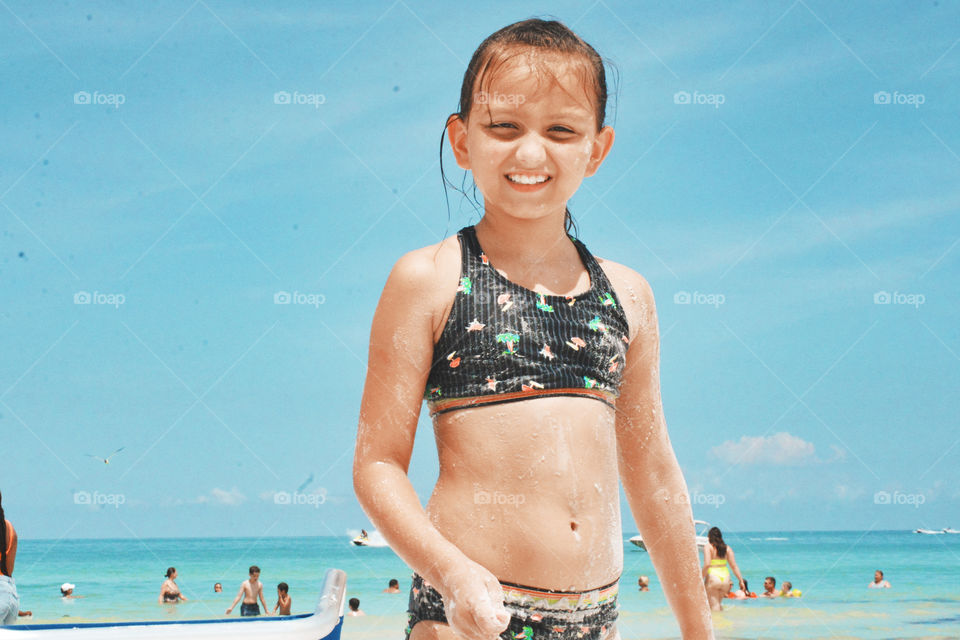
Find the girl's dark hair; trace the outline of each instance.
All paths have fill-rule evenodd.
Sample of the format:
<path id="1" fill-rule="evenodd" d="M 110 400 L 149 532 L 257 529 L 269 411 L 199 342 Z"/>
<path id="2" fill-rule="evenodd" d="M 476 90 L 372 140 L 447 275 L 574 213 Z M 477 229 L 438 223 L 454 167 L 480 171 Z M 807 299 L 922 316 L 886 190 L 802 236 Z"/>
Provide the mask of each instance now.
<path id="1" fill-rule="evenodd" d="M 2 494 L 0 494 L 0 574 L 8 576 L 10 575 L 7 569 L 7 558 L 6 554 L 7 544 L 7 530 L 5 517 L 3 508 L 2 507 Z"/>
<path id="2" fill-rule="evenodd" d="M 174 567 L 169 567 L 166 572 L 166 577 L 169 578 L 172 576 L 175 571 L 176 571 Z"/>
<path id="3" fill-rule="evenodd" d="M 597 131 L 603 128 L 605 121 L 607 97 L 605 62 L 591 45 L 587 43 L 561 22 L 534 18 L 514 23 L 497 31 L 485 39 L 475 51 L 467 67 L 462 83 L 458 111 L 449 116 L 445 125 L 453 118 L 467 119 L 474 104 L 475 92 L 483 90 L 488 84 L 495 71 L 517 55 L 535 52 L 554 54 L 572 59 L 578 59 L 584 63 L 580 68 L 582 84 L 595 98 Z M 440 151 L 441 174 L 449 214 L 449 199 L 447 195 L 447 185 L 466 195 L 464 184 L 459 188 L 448 180 L 443 170 L 443 154 L 445 127 L 441 136 Z M 568 207 L 565 213 L 565 227 L 567 234 L 577 229 Z M 544 62 L 531 61 L 541 74 L 550 75 L 551 71 Z M 473 191 L 473 201 L 479 207 L 474 184 Z"/>
<path id="4" fill-rule="evenodd" d="M 721 531 L 716 527 L 712 527 L 708 533 L 708 540 L 715 548 L 717 552 L 717 556 L 720 558 L 725 558 L 727 547 L 723 540 Z"/>

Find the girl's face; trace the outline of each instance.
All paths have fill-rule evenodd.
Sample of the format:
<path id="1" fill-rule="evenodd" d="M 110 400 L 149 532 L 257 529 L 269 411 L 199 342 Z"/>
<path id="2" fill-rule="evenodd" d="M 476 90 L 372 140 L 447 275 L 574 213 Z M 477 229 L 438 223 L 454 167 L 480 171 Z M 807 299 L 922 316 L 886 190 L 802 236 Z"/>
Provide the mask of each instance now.
<path id="1" fill-rule="evenodd" d="M 594 174 L 611 148 L 614 137 L 613 128 L 605 127 L 598 133 L 594 101 L 581 84 L 581 66 L 574 62 L 563 62 L 553 66 L 554 76 L 540 73 L 519 55 L 501 68 L 483 90 L 476 89 L 472 106 L 465 122 L 456 116 L 448 121 L 448 133 L 458 165 L 472 172 L 474 181 L 484 197 L 485 209 L 524 219 L 533 219 L 553 215 L 562 215 L 568 201 L 580 186 L 583 178 Z"/>

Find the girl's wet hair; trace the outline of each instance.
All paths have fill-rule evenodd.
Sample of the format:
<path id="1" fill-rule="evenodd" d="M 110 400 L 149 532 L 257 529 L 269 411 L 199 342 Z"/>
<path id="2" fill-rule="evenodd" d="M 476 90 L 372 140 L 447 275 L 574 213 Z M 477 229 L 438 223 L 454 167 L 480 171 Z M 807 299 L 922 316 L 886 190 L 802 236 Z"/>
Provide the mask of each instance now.
<path id="1" fill-rule="evenodd" d="M 586 93 L 594 99 L 595 116 L 597 131 L 601 131 L 605 123 L 608 92 L 606 83 L 605 62 L 592 46 L 587 43 L 560 21 L 533 18 L 511 24 L 488 36 L 475 51 L 466 69 L 461 88 L 458 111 L 448 116 L 447 123 L 453 118 L 467 119 L 478 95 L 490 95 L 486 90 L 499 69 L 518 56 L 526 56 L 527 60 L 541 75 L 552 76 L 551 66 L 558 57 L 578 64 L 574 65 Z M 445 128 L 441 136 L 440 155 L 441 174 L 449 213 L 448 185 L 466 196 L 466 173 L 460 189 L 448 180 L 443 169 L 443 152 Z M 576 226 L 568 207 L 565 213 L 565 228 L 567 233 L 576 232 Z M 474 183 L 472 199 L 479 210 L 480 204 L 476 197 L 476 187 Z"/>
<path id="2" fill-rule="evenodd" d="M 719 558 L 725 558 L 727 549 L 727 545 L 724 543 L 720 529 L 716 527 L 712 527 L 708 533 L 708 541 L 715 547 Z"/>
<path id="3" fill-rule="evenodd" d="M 176 571 L 174 567 L 169 567 L 166 572 L 166 578 L 170 578 L 175 572 Z"/>
<path id="4" fill-rule="evenodd" d="M 2 506 L 2 494 L 0 494 L 0 574 L 9 576 L 10 575 L 7 569 L 7 560 L 6 551 L 8 542 L 7 541 L 7 532 L 5 516 Z"/>

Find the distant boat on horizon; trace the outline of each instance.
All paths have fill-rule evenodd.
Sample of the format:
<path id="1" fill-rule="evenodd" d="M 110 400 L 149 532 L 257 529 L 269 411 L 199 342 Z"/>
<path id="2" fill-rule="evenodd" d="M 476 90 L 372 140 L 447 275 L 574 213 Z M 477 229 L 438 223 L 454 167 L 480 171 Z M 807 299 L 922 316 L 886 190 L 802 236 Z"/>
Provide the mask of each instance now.
<path id="1" fill-rule="evenodd" d="M 699 520 L 694 520 L 695 527 L 701 527 L 699 531 L 697 531 L 696 540 L 698 551 L 708 544 L 708 538 L 706 534 L 707 528 L 710 526 L 708 522 Z M 641 535 L 639 534 L 630 538 L 629 541 L 642 549 L 646 551 L 646 547 Z"/>
<path id="2" fill-rule="evenodd" d="M 914 533 L 930 535 L 938 535 L 943 534 L 947 531 L 943 530 L 934 530 L 919 528 L 914 531 Z"/>
<path id="3" fill-rule="evenodd" d="M 953 529 L 948 527 L 943 529 L 943 533 L 952 534 L 960 534 L 960 530 Z"/>

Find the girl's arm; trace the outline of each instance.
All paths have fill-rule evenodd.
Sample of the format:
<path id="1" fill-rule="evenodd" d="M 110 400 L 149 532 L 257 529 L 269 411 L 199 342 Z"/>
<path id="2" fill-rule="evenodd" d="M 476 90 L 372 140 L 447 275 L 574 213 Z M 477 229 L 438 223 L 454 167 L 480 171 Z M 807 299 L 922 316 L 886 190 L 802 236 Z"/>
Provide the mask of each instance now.
<path id="1" fill-rule="evenodd" d="M 365 512 L 396 553 L 430 583 L 439 584 L 446 565 L 460 561 L 462 553 L 438 532 L 428 518 L 407 476 L 425 386 L 432 360 L 434 319 L 430 306 L 437 283 L 436 270 L 428 257 L 415 251 L 403 256 L 394 266 L 388 278 L 373 318 L 369 348 L 367 373 L 362 399 L 353 470 L 355 492 Z"/>
<path id="2" fill-rule="evenodd" d="M 740 588 L 743 589 L 744 583 L 742 576 L 736 563 L 734 553 L 731 547 L 728 544 L 727 549 L 728 563 L 734 574 L 737 578 L 739 582 Z"/>
<path id="3" fill-rule="evenodd" d="M 353 470 L 354 488 L 361 506 L 398 556 L 440 592 L 449 605 L 447 616 L 455 627 L 466 618 L 473 618 L 472 624 L 494 636 L 502 630 L 492 617 L 501 616 L 505 628 L 508 617 L 503 608 L 499 586 L 492 574 L 470 559 L 436 529 L 421 505 L 407 474 L 425 387 L 433 357 L 434 331 L 442 320 L 434 311 L 445 307 L 443 296 L 453 294 L 455 282 L 445 291 L 434 258 L 434 249 L 429 247 L 405 254 L 394 266 L 388 278 L 373 318 L 369 349 L 369 362 L 361 407 Z M 481 607 L 467 610 L 461 602 Z"/>
<path id="4" fill-rule="evenodd" d="M 631 270 L 627 287 L 639 309 L 639 327 L 629 347 L 617 407 L 616 431 L 620 474 L 632 513 L 652 559 L 670 605 L 678 621 L 683 638 L 712 638 L 711 617 L 699 567 L 694 525 L 686 487 L 668 436 L 661 403 L 659 379 L 659 335 L 653 294 L 646 280 Z"/>

